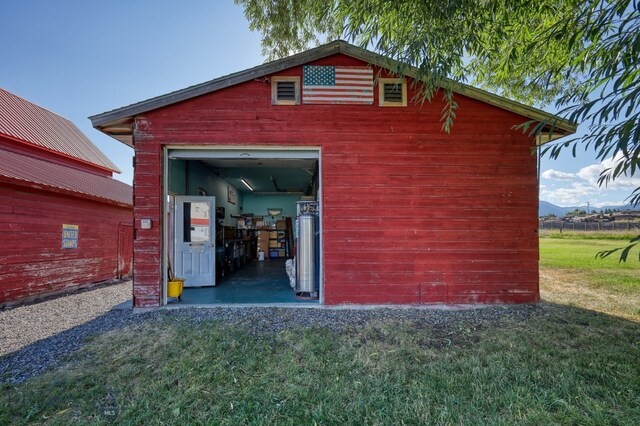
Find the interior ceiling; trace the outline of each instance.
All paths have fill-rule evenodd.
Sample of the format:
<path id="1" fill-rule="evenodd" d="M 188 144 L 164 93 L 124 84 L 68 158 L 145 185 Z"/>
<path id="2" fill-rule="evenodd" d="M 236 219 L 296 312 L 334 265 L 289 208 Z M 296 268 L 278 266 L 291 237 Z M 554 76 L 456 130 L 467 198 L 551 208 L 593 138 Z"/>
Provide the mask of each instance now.
<path id="1" fill-rule="evenodd" d="M 240 191 L 246 193 L 253 193 L 239 179 L 244 178 L 253 188 L 255 194 L 292 193 L 305 193 L 309 187 L 316 168 L 317 159 L 241 159 L 236 158 L 232 159 L 205 159 L 200 161 Z"/>

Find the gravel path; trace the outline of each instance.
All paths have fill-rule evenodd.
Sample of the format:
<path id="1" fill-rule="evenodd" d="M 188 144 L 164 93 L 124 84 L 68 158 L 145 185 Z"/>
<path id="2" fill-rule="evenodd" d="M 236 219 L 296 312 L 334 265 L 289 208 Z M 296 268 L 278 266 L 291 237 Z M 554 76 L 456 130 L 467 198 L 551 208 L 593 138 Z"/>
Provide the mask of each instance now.
<path id="1" fill-rule="evenodd" d="M 257 334 L 277 332 L 294 327 L 320 326 L 336 331 L 356 329 L 372 322 L 389 321 L 399 321 L 412 323 L 418 326 L 428 325 L 447 333 L 462 323 L 468 328 L 485 327 L 507 318 L 519 320 L 525 320 L 549 308 L 545 304 L 535 305 L 492 306 L 481 309 L 447 310 L 416 308 L 342 309 L 330 309 L 247 307 L 226 307 L 202 309 L 191 308 L 175 310 L 162 309 L 137 314 L 130 310 L 112 310 L 98 316 L 93 308 L 87 309 L 94 312 L 86 317 L 90 320 L 29 344 L 18 350 L 0 358 L 0 383 L 20 383 L 43 372 L 59 363 L 64 357 L 80 348 L 87 337 L 119 329 L 133 324 L 163 322 L 168 319 L 184 321 L 195 326 L 205 321 L 221 321 L 246 325 Z M 50 322 L 72 324 L 63 319 L 58 308 L 54 308 L 54 313 L 48 316 Z M 113 302 L 103 303 L 103 309 L 108 309 L 109 303 L 113 306 L 118 297 L 114 296 Z M 77 310 L 88 305 L 82 303 L 75 306 Z M 77 322 L 82 317 L 76 313 Z M 95 297 L 95 291 L 88 291 Z M 57 299 L 49 302 L 61 301 Z M 32 328 L 37 326 L 27 325 Z"/>
<path id="2" fill-rule="evenodd" d="M 93 319 L 112 309 L 116 305 L 131 299 L 132 295 L 132 281 L 123 282 L 54 298 L 40 302 L 0 311 L 0 356 L 13 352 L 38 340 L 43 339 L 84 323 Z"/>

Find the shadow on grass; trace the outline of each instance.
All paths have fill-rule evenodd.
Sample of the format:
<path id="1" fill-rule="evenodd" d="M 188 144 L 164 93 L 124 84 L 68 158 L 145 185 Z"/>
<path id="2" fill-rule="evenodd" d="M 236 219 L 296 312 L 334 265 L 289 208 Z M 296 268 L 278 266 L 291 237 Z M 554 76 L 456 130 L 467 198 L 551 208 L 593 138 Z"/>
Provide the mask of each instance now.
<path id="1" fill-rule="evenodd" d="M 167 423 L 266 424 L 433 424 L 464 423 L 573 424 L 640 424 L 640 324 L 579 308 L 543 303 L 537 305 L 501 306 L 465 311 L 447 311 L 387 309 L 372 311 L 271 309 L 217 309 L 158 312 L 144 316 L 125 313 L 123 318 L 98 319 L 94 328 L 99 334 L 57 368 L 19 385 L 4 385 L 0 403 L 0 422 L 20 423 L 47 420 L 62 424 L 73 421 L 147 424 L 162 421 Z M 90 335 L 89 328 L 55 337 L 75 340 Z M 54 348 L 63 342 L 52 340 L 49 345 Z"/>
<path id="2" fill-rule="evenodd" d="M 19 383 L 31 377 L 36 376 L 49 369 L 58 365 L 65 356 L 81 348 L 87 338 L 123 328 L 138 322 L 143 317 L 135 315 L 130 311 L 120 310 L 112 310 L 87 322 L 27 345 L 16 351 L 0 356 L 0 383 Z"/>

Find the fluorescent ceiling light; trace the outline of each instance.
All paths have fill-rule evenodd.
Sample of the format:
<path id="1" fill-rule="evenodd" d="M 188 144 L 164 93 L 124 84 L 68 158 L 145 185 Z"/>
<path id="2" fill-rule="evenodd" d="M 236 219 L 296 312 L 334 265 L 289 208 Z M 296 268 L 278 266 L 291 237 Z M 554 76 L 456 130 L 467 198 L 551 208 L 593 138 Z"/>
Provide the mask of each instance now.
<path id="1" fill-rule="evenodd" d="M 254 189 L 244 178 L 240 178 L 241 182 L 251 191 L 254 191 Z"/>

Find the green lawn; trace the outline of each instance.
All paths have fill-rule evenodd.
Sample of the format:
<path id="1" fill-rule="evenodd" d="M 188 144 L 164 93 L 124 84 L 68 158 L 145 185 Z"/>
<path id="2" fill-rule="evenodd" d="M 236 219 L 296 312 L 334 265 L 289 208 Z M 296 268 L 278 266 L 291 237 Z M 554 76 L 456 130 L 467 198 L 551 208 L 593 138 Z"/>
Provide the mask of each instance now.
<path id="1" fill-rule="evenodd" d="M 620 234 L 590 233 L 571 233 L 543 235 L 540 240 L 540 282 L 541 296 L 545 301 L 589 309 L 640 322 L 640 262 L 637 257 L 638 250 L 633 251 L 626 262 L 620 262 L 617 252 L 606 258 L 596 258 L 598 252 L 625 246 L 633 236 L 627 235 L 621 238 Z"/>
<path id="2" fill-rule="evenodd" d="M 353 326 L 336 332 L 326 328 L 295 328 L 282 332 L 257 331 L 250 322 L 188 321 L 178 314 L 163 315 L 160 321 L 144 323 L 95 337 L 57 369 L 19 385 L 0 386 L 0 424 L 161 424 L 280 425 L 521 424 L 640 425 L 640 269 L 637 261 L 619 265 L 616 258 L 595 260 L 596 252 L 618 246 L 621 240 L 569 239 L 541 238 L 541 294 L 546 303 L 512 310 L 500 308 L 485 321 L 482 310 L 475 314 L 457 317 L 454 313 L 442 312 L 443 323 L 434 326 L 424 322 L 392 321 Z"/>
<path id="3" fill-rule="evenodd" d="M 605 258 L 599 258 L 595 256 L 600 252 L 626 246 L 628 240 L 603 239 L 586 239 L 582 238 L 570 239 L 566 237 L 562 239 L 546 238 L 540 238 L 540 268 L 562 269 L 580 273 L 586 273 L 590 275 L 590 284 L 597 286 L 617 286 L 629 288 L 637 288 L 640 292 L 640 263 L 637 256 L 637 250 L 632 252 L 626 262 L 619 262 L 619 255 L 615 253 Z"/>
<path id="4" fill-rule="evenodd" d="M 324 328 L 296 329 L 278 333 L 252 333 L 250 327 L 209 321 L 194 326 L 170 317 L 159 324 L 150 324 L 97 337 L 59 369 L 16 387 L 5 385 L 0 396 L 0 424 L 45 423 L 66 425 L 71 423 L 264 425 L 269 424 L 305 425 L 322 424 L 386 425 L 393 424 L 610 424 L 633 425 L 640 424 L 640 328 L 639 324 L 579 309 L 549 306 L 534 309 L 533 316 L 523 319 L 506 318 L 490 324 L 455 322 L 439 327 L 396 322 L 373 324 L 338 333 Z"/>

